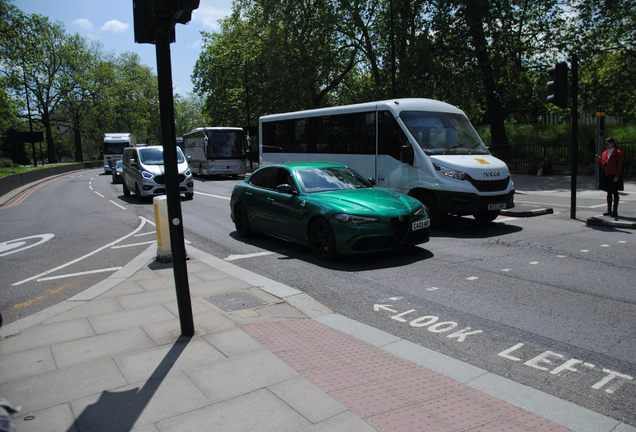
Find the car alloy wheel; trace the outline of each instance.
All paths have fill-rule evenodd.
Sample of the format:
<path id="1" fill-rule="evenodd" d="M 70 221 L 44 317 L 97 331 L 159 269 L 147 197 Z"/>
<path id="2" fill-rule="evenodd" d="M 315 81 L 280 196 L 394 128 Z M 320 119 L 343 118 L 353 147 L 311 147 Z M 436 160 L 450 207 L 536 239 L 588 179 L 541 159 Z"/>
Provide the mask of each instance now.
<path id="1" fill-rule="evenodd" d="M 316 257 L 322 260 L 328 261 L 334 258 L 336 254 L 335 238 L 329 224 L 323 219 L 316 219 L 311 225 L 309 229 L 309 245 L 312 252 Z"/>
<path id="2" fill-rule="evenodd" d="M 242 237 L 247 237 L 251 236 L 252 232 L 247 211 L 244 205 L 238 203 L 236 207 L 235 206 L 234 217 L 235 225 L 237 233 Z"/>

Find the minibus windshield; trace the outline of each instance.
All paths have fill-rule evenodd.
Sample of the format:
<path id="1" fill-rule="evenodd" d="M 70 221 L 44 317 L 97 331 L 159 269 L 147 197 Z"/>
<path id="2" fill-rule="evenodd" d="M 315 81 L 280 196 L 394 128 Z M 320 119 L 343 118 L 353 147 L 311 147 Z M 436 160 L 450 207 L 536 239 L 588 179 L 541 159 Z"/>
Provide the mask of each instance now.
<path id="1" fill-rule="evenodd" d="M 478 135 L 466 117 L 460 114 L 437 112 L 415 111 L 403 111 L 400 116 L 411 134 L 426 153 L 430 155 L 438 155 L 447 154 L 466 155 L 470 154 L 479 155 L 486 155 L 490 154 Z"/>

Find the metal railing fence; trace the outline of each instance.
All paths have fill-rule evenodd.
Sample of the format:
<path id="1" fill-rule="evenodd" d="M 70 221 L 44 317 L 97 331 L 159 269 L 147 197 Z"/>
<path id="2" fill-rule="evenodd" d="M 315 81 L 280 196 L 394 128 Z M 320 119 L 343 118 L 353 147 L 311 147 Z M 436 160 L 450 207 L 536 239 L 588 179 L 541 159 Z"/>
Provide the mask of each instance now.
<path id="1" fill-rule="evenodd" d="M 492 145 L 488 148 L 494 156 L 504 161 L 508 166 L 511 172 L 528 172 L 533 165 L 540 167 L 546 155 L 550 160 L 555 174 L 571 174 L 571 144 L 537 144 L 505 145 Z M 579 144 L 578 153 L 578 174 L 594 174 L 594 157 L 595 151 L 586 144 Z M 618 142 L 617 147 L 623 152 L 624 170 L 633 173 L 636 162 L 636 142 Z"/>

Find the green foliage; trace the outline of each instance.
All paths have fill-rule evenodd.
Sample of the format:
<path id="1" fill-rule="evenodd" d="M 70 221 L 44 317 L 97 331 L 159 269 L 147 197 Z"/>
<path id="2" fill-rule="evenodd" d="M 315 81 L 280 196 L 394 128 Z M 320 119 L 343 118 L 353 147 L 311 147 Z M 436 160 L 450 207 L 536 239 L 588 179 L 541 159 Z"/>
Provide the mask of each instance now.
<path id="1" fill-rule="evenodd" d="M 12 160 L 7 158 L 0 158 L 0 168 L 9 168 L 14 166 L 14 164 Z"/>

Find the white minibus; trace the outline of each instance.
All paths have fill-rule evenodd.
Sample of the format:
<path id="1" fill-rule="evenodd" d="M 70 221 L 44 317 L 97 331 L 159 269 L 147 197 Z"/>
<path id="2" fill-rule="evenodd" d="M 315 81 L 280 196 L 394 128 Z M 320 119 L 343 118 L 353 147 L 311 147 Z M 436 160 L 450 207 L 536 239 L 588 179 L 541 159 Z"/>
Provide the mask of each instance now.
<path id="1" fill-rule="evenodd" d="M 394 190 L 415 197 L 428 207 L 432 225 L 437 227 L 449 215 L 473 215 L 479 222 L 490 222 L 499 215 L 500 210 L 514 207 L 514 186 L 505 163 L 491 155 L 463 111 L 449 104 L 429 99 L 397 99 L 390 100 L 264 116 L 259 119 L 260 165 L 296 161 L 328 161 L 346 164 L 364 176 L 373 180 L 377 186 Z"/>

